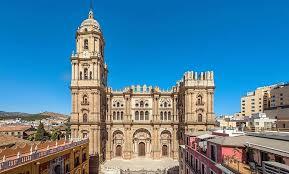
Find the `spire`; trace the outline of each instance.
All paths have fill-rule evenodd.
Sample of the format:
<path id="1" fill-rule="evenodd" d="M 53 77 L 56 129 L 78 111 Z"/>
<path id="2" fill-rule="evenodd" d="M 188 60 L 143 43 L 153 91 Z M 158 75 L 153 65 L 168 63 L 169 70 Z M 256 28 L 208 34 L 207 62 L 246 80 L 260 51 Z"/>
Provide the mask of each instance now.
<path id="1" fill-rule="evenodd" d="M 93 13 L 93 9 L 94 11 L 93 6 L 93 0 L 90 0 L 90 4 L 89 17 L 88 15 L 89 19 L 93 19 L 94 18 Z"/>

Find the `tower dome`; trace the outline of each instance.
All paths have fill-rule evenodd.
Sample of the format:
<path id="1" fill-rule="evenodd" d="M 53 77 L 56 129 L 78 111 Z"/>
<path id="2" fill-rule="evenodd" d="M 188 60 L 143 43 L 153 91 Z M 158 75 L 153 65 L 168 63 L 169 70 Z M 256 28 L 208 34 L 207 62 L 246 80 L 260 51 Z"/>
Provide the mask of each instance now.
<path id="1" fill-rule="evenodd" d="M 90 10 L 88 16 L 88 18 L 83 21 L 80 26 L 79 29 L 80 30 L 85 29 L 83 30 L 88 30 L 88 31 L 92 30 L 96 31 L 95 30 L 99 32 L 101 31 L 99 23 L 94 19 L 94 15 L 92 10 Z"/>

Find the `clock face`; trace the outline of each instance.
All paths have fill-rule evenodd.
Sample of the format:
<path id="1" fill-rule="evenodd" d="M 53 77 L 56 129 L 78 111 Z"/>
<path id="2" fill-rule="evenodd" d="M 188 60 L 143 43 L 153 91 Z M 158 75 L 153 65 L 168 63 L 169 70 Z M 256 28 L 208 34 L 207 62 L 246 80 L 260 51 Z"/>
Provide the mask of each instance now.
<path id="1" fill-rule="evenodd" d="M 90 56 L 88 51 L 83 51 L 83 57 L 85 58 L 89 58 L 89 56 Z"/>

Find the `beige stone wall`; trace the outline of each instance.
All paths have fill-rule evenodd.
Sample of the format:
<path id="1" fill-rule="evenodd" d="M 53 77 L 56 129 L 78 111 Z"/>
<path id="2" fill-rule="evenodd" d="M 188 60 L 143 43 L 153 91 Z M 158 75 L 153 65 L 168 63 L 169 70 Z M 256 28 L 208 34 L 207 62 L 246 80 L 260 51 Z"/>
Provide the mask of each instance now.
<path id="1" fill-rule="evenodd" d="M 93 18 L 93 14 L 90 13 L 88 19 L 84 20 L 78 29 L 76 37 L 76 45 L 77 51 L 71 56 L 72 74 L 71 87 L 72 103 L 71 124 L 72 138 L 83 137 L 88 137 L 90 141 L 89 145 L 90 155 L 98 155 L 101 161 L 114 158 L 118 158 L 129 159 L 141 156 L 154 159 L 158 159 L 166 157 L 178 159 L 178 148 L 180 143 L 182 143 L 182 136 L 185 131 L 190 131 L 207 130 L 214 127 L 215 122 L 214 107 L 214 79 L 213 72 L 203 72 L 199 74 L 195 72 L 187 72 L 179 82 L 170 90 L 161 90 L 157 87 L 145 86 L 131 86 L 119 91 L 114 91 L 107 86 L 107 67 L 104 63 L 104 40 L 98 23 Z"/>

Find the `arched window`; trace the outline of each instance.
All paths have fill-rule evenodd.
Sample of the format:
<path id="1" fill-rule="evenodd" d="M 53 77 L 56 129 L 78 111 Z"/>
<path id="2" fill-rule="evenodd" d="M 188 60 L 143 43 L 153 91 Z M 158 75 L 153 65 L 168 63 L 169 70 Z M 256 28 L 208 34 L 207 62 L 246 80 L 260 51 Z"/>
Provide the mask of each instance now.
<path id="1" fill-rule="evenodd" d="M 117 113 L 117 120 L 120 120 L 120 114 L 118 110 Z"/>
<path id="2" fill-rule="evenodd" d="M 165 110 L 164 115 L 164 120 L 167 120 L 167 112 Z"/>
<path id="3" fill-rule="evenodd" d="M 80 75 L 79 79 L 82 80 L 82 72 L 80 70 Z"/>
<path id="4" fill-rule="evenodd" d="M 164 102 L 164 107 L 167 107 L 167 102 Z"/>
<path id="5" fill-rule="evenodd" d="M 202 96 L 200 95 L 198 95 L 197 100 L 197 104 L 200 105 L 203 103 L 202 98 Z"/>
<path id="6" fill-rule="evenodd" d="M 135 107 L 138 107 L 139 106 L 137 102 L 135 105 Z"/>
<path id="7" fill-rule="evenodd" d="M 90 79 L 92 79 L 92 72 L 90 70 Z"/>
<path id="8" fill-rule="evenodd" d="M 202 122 L 202 114 L 198 114 L 198 122 Z"/>
<path id="9" fill-rule="evenodd" d="M 88 99 L 87 95 L 84 95 L 83 98 L 83 103 L 86 104 L 88 103 Z"/>
<path id="10" fill-rule="evenodd" d="M 150 105 L 147 103 L 146 102 L 145 107 L 148 107 Z"/>
<path id="11" fill-rule="evenodd" d="M 88 49 L 88 39 L 85 39 L 84 42 L 84 49 Z"/>
<path id="12" fill-rule="evenodd" d="M 123 120 L 123 111 L 121 111 L 121 120 Z"/>
<path id="13" fill-rule="evenodd" d="M 149 120 L 149 112 L 147 110 L 145 113 L 145 120 Z"/>
<path id="14" fill-rule="evenodd" d="M 140 101 L 140 107 L 144 107 L 144 102 L 142 101 Z"/>
<path id="15" fill-rule="evenodd" d="M 117 107 L 120 107 L 120 103 L 118 101 L 117 103 Z"/>
<path id="16" fill-rule="evenodd" d="M 140 120 L 144 120 L 144 112 L 142 111 L 140 111 Z"/>
<path id="17" fill-rule="evenodd" d="M 88 119 L 87 114 L 85 112 L 83 115 L 83 123 L 87 123 Z"/>
<path id="18" fill-rule="evenodd" d="M 88 78 L 88 69 L 86 68 L 84 68 L 84 80 L 87 80 Z"/>
<path id="19" fill-rule="evenodd" d="M 114 110 L 113 115 L 113 120 L 116 120 L 116 112 Z"/>
<path id="20" fill-rule="evenodd" d="M 160 112 L 160 117 L 162 121 L 163 119 L 163 112 Z"/>
<path id="21" fill-rule="evenodd" d="M 137 110 L 135 113 L 135 120 L 139 120 L 139 112 Z"/>
<path id="22" fill-rule="evenodd" d="M 168 115 L 168 120 L 171 120 L 171 112 L 169 110 Z"/>

